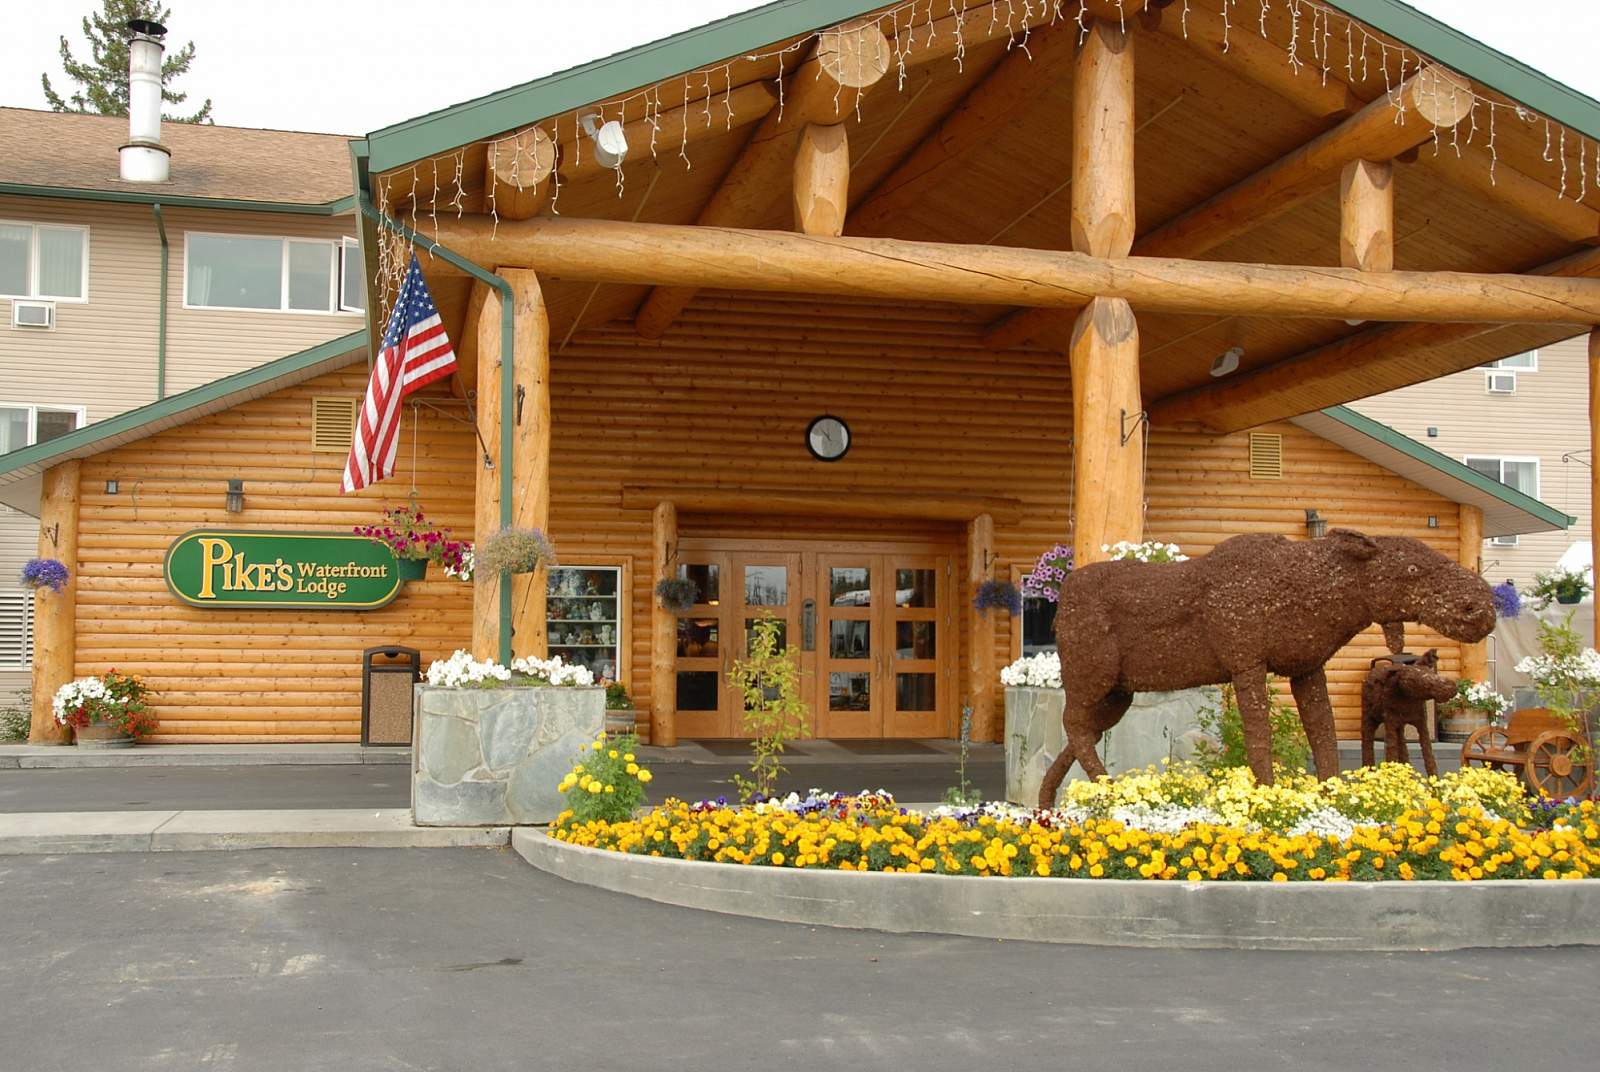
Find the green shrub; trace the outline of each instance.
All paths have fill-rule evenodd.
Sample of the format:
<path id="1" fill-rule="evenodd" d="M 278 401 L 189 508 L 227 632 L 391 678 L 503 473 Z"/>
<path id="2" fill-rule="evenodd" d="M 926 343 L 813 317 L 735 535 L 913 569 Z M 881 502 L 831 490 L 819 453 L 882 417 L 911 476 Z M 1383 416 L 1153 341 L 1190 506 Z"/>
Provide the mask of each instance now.
<path id="1" fill-rule="evenodd" d="M 1206 738 L 1196 746 L 1196 762 L 1208 772 L 1229 768 L 1248 766 L 1242 719 L 1233 686 L 1224 684 L 1221 691 L 1221 706 L 1204 708 L 1197 719 Z M 1306 770 L 1311 757 L 1311 751 L 1301 721 L 1293 707 L 1280 698 L 1276 679 L 1269 679 L 1271 751 L 1274 764 L 1297 772 Z"/>
<path id="2" fill-rule="evenodd" d="M 727 675 L 730 685 L 743 697 L 743 726 L 752 737 L 751 777 L 733 776 L 742 802 L 772 797 L 779 777 L 786 772 L 780 760 L 789 741 L 806 736 L 809 708 L 800 695 L 801 675 L 798 652 L 784 643 L 784 624 L 768 611 L 752 627 L 746 658 L 735 660 Z"/>
<path id="3" fill-rule="evenodd" d="M 0 742 L 22 742 L 27 740 L 30 731 L 31 713 L 31 688 L 26 686 L 16 691 L 13 703 L 0 705 Z"/>

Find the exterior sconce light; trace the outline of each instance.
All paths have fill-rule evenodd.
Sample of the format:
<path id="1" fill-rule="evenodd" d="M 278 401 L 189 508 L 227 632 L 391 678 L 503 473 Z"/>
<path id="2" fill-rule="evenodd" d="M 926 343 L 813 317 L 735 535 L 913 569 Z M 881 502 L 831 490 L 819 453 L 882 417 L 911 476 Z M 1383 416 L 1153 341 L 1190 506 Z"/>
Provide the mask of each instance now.
<path id="1" fill-rule="evenodd" d="M 115 495 L 119 493 L 119 481 L 116 479 L 106 479 L 104 487 L 106 495 Z"/>
<path id="2" fill-rule="evenodd" d="M 1313 539 L 1323 538 L 1326 534 L 1328 525 L 1327 520 L 1320 517 L 1317 509 L 1309 508 L 1305 510 L 1306 518 L 1306 531 L 1308 538 Z"/>
<path id="3" fill-rule="evenodd" d="M 598 163 L 607 168 L 615 169 L 621 166 L 628 152 L 627 140 L 621 123 L 615 120 L 606 121 L 599 112 L 588 112 L 579 116 L 579 126 L 592 143 L 592 149 Z"/>
<path id="4" fill-rule="evenodd" d="M 227 513 L 242 513 L 244 505 L 243 481 L 239 479 L 230 479 L 227 483 L 227 490 L 225 498 L 225 508 Z"/>
<path id="5" fill-rule="evenodd" d="M 1427 515 L 1427 527 L 1431 529 L 1437 529 L 1439 526 L 1438 517 L 1435 515 Z"/>

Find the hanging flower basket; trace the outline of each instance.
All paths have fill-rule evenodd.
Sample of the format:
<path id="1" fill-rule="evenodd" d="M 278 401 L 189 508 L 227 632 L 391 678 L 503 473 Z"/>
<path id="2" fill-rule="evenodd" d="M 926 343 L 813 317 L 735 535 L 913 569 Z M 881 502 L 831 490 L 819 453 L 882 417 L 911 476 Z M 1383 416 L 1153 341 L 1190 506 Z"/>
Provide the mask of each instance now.
<path id="1" fill-rule="evenodd" d="M 699 590 L 695 582 L 687 578 L 665 578 L 658 582 L 655 591 L 663 609 L 676 613 L 685 613 L 692 609 L 699 597 Z"/>
<path id="2" fill-rule="evenodd" d="M 24 564 L 20 579 L 23 586 L 32 590 L 46 589 L 59 594 L 64 589 L 70 577 L 67 567 L 59 560 L 48 558 L 31 558 Z"/>
<path id="3" fill-rule="evenodd" d="M 1014 616 L 1022 613 L 1022 595 L 1015 585 L 1005 581 L 993 580 L 985 580 L 978 586 L 973 603 L 974 608 L 980 613 L 985 613 L 991 609 L 1001 609 Z"/>

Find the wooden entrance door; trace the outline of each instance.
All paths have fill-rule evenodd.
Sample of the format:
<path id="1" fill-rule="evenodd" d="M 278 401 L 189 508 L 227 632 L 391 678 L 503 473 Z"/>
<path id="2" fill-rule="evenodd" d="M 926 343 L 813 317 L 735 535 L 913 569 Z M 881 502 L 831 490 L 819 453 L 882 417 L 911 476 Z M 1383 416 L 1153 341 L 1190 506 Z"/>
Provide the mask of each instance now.
<path id="1" fill-rule="evenodd" d="M 680 555 L 679 575 L 693 580 L 701 593 L 694 608 L 678 616 L 676 686 L 678 732 L 685 737 L 721 738 L 744 737 L 741 697 L 728 685 L 727 675 L 735 659 L 745 656 L 755 623 L 769 614 L 780 622 L 785 643 L 793 643 L 799 635 L 799 609 L 802 599 L 801 554 L 791 552 L 688 552 Z"/>
<path id="2" fill-rule="evenodd" d="M 838 738 L 948 736 L 952 722 L 955 660 L 953 561 L 948 555 L 872 554 L 838 554 L 815 555 L 818 617 L 814 707 L 818 736 Z"/>

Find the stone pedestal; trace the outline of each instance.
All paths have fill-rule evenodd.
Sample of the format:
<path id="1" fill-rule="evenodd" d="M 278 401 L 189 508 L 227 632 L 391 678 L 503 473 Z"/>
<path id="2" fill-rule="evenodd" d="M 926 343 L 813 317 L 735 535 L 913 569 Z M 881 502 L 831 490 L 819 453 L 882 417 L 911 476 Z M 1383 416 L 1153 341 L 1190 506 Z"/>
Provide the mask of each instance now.
<path id="1" fill-rule="evenodd" d="M 1109 773 L 1115 775 L 1167 759 L 1192 759 L 1195 741 L 1201 735 L 1197 719 L 1203 708 L 1220 706 L 1220 690 L 1210 687 L 1183 691 L 1137 694 L 1125 718 L 1103 737 L 1097 749 Z M 1030 808 L 1037 803 L 1039 787 L 1046 769 L 1066 744 L 1062 718 L 1066 695 L 1062 689 L 1009 687 L 1005 691 L 1006 800 Z M 1080 766 L 1074 762 L 1065 781 L 1086 778 Z"/>
<path id="2" fill-rule="evenodd" d="M 490 826 L 550 823 L 563 809 L 563 796 L 555 788 L 583 750 L 603 731 L 605 715 L 605 691 L 601 688 L 548 687 L 536 688 L 444 688 L 417 684 L 414 691 L 412 798 L 413 822 L 420 826 Z"/>

